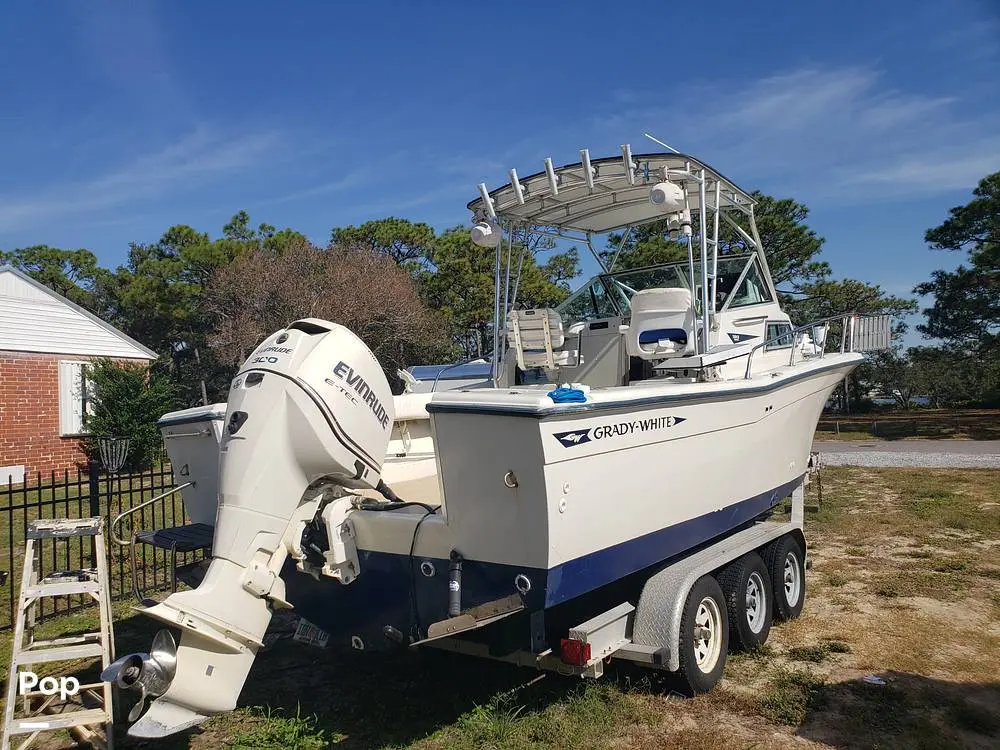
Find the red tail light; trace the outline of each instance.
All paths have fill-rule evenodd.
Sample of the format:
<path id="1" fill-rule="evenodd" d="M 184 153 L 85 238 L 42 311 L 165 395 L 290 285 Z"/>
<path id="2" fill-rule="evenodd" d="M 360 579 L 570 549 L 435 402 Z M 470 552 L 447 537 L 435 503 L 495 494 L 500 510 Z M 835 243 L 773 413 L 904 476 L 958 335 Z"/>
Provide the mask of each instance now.
<path id="1" fill-rule="evenodd" d="M 578 666 L 582 667 L 587 665 L 591 659 L 591 645 L 578 640 L 563 638 L 560 642 L 560 657 L 563 662 L 574 666 Z"/>

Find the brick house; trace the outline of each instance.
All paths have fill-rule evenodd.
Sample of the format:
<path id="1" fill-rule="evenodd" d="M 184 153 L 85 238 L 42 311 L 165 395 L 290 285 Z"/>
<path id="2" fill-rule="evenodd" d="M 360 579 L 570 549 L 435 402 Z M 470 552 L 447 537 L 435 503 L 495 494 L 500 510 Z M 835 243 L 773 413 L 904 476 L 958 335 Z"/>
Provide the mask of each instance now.
<path id="1" fill-rule="evenodd" d="M 83 416 L 86 410 L 85 364 L 89 359 L 107 357 L 122 361 L 148 362 L 156 358 L 156 353 L 135 341 L 109 324 L 16 269 L 0 266 L 0 484 L 23 482 L 24 476 L 72 468 L 85 458 L 80 448 L 80 436 L 84 433 Z"/>

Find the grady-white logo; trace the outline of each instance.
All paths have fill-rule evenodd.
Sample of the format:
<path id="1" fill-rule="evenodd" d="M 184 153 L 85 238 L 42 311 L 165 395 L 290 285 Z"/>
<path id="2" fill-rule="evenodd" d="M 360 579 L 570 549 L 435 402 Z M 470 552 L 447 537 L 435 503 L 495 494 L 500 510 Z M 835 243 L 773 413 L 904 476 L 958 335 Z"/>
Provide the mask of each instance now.
<path id="1" fill-rule="evenodd" d="M 590 430 L 586 430 L 560 433 L 554 435 L 565 447 L 569 447 L 585 443 L 590 442 L 591 438 L 589 434 Z"/>
<path id="2" fill-rule="evenodd" d="M 636 433 L 670 428 L 682 422 L 686 419 L 672 416 L 664 416 L 595 426 L 597 427 L 558 433 L 554 433 L 554 437 L 565 447 L 571 447 L 602 439 L 630 435 Z"/>

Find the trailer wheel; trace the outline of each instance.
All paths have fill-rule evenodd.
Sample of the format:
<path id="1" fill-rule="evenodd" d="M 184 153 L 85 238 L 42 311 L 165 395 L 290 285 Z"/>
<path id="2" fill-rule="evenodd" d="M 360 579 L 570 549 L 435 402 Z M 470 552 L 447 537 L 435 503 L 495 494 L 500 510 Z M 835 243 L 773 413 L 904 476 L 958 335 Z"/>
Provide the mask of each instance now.
<path id="1" fill-rule="evenodd" d="M 758 554 L 750 553 L 728 564 L 717 576 L 726 600 L 730 629 L 730 644 L 733 649 L 748 650 L 764 645 L 768 637 L 772 622 L 773 601 L 771 580 L 764 562 Z"/>
<path id="2" fill-rule="evenodd" d="M 709 692 L 722 676 L 727 658 L 729 637 L 729 627 L 725 597 L 717 581 L 709 574 L 697 580 L 688 594 L 682 615 L 678 648 L 680 667 L 679 674 L 691 694 Z"/>
<path id="3" fill-rule="evenodd" d="M 766 549 L 765 562 L 771 578 L 773 590 L 774 616 L 779 621 L 794 619 L 800 615 L 804 604 L 805 594 L 805 581 L 803 559 L 803 551 L 798 541 L 789 535 L 785 535 L 774 542 Z"/>

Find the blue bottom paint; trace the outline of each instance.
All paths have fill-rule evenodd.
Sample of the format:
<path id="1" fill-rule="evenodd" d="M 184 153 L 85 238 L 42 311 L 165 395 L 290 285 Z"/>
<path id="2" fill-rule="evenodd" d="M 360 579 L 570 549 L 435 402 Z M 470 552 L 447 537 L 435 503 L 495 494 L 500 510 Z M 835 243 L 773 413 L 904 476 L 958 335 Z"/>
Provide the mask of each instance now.
<path id="1" fill-rule="evenodd" d="M 390 626 L 408 642 L 410 636 L 423 638 L 427 625 L 447 618 L 448 594 L 448 560 L 359 550 L 361 575 L 346 587 L 330 579 L 317 580 L 295 570 L 294 561 L 287 562 L 282 572 L 287 597 L 301 616 L 329 632 L 333 643 L 348 646 L 354 636 L 360 637 L 366 649 L 381 649 L 399 645 L 385 630 Z M 799 482 L 799 478 L 772 490 L 727 507 L 566 562 L 548 570 L 469 560 L 463 562 L 462 585 L 462 608 L 472 607 L 517 593 L 513 581 L 518 574 L 526 575 L 533 585 L 524 599 L 528 611 L 550 608 L 583 595 L 708 542 L 752 521 L 789 495 Z M 419 568 L 425 560 L 434 566 L 434 574 L 428 578 Z"/>

